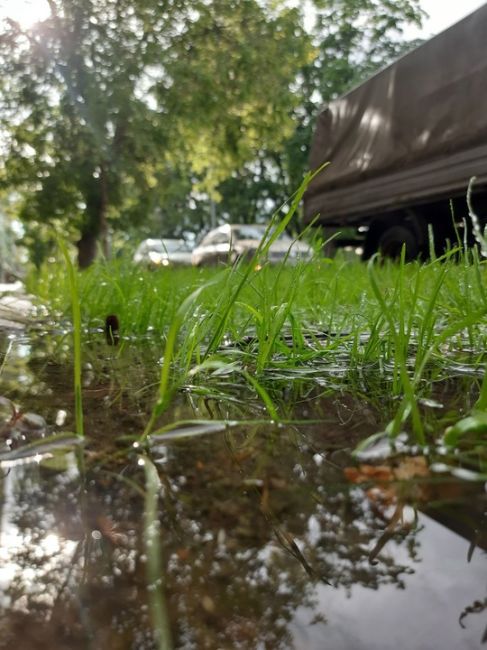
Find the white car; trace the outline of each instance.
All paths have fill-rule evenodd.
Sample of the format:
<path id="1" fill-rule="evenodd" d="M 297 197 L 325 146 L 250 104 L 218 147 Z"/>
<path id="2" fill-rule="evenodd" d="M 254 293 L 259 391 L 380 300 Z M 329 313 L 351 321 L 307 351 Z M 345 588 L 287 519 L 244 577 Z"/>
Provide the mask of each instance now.
<path id="1" fill-rule="evenodd" d="M 261 242 L 267 227 L 266 225 L 254 224 L 243 225 L 239 224 L 225 224 L 209 232 L 194 249 L 192 255 L 192 262 L 194 266 L 211 265 L 222 263 L 233 263 L 238 259 L 243 257 L 250 260 Z M 294 240 L 284 231 L 272 244 L 267 252 L 266 259 L 269 263 L 277 263 L 286 259 L 292 263 L 302 260 L 309 260 L 313 255 L 313 249 L 304 242 Z"/>
<path id="2" fill-rule="evenodd" d="M 184 239 L 145 239 L 138 247 L 134 256 L 134 262 L 140 264 L 144 264 L 151 268 L 173 266 L 192 265 L 192 260 L 191 247 Z"/>

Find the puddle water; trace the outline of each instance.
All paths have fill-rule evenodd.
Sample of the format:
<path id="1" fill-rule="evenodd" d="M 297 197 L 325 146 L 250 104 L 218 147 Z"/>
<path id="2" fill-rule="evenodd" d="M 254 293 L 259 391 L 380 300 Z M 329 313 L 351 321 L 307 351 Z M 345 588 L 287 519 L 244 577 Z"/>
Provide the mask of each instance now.
<path id="1" fill-rule="evenodd" d="M 124 356 L 113 355 L 86 369 L 84 403 L 87 440 L 83 446 L 72 441 L 73 413 L 69 351 L 63 352 L 63 342 L 46 340 L 33 347 L 15 340 L 5 359 L 0 377 L 0 394 L 15 403 L 17 413 L 8 413 L 9 401 L 4 402 L 3 452 L 0 456 L 0 648 L 75 650 L 79 649 L 144 650 L 167 648 L 222 650 L 275 648 L 305 650 L 480 648 L 485 637 L 487 573 L 485 519 L 486 495 L 481 482 L 465 482 L 431 470 L 431 460 L 407 450 L 389 462 L 357 461 L 351 454 L 357 442 L 384 426 L 384 413 L 344 392 L 294 394 L 293 423 L 267 423 L 261 406 L 199 397 L 196 389 L 182 394 L 164 423 L 193 421 L 183 427 L 175 424 L 168 436 L 156 435 L 148 446 L 134 445 L 130 438 L 142 432 L 155 388 L 143 389 L 156 380 L 140 359 L 140 351 Z M 11 455 L 29 443 L 63 431 L 68 433 L 62 445 L 37 447 L 37 453 Z"/>

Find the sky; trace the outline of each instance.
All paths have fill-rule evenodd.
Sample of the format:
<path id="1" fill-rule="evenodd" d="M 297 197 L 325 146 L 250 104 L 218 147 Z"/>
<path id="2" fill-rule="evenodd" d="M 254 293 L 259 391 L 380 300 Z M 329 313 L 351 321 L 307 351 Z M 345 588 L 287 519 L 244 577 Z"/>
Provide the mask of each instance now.
<path id="1" fill-rule="evenodd" d="M 485 4 L 485 0 L 422 0 L 420 3 L 421 7 L 429 14 L 429 18 L 424 21 L 422 29 L 412 28 L 408 28 L 405 33 L 407 38 L 414 38 L 418 37 L 427 38 L 436 34 L 442 31 Z"/>
<path id="2" fill-rule="evenodd" d="M 408 28 L 405 35 L 409 38 L 421 37 L 426 38 L 432 36 L 453 24 L 485 3 L 485 0 L 421 0 L 421 6 L 430 16 L 425 22 L 422 31 L 415 28 Z M 44 18 L 48 13 L 48 5 L 47 0 L 0 0 L 0 16 L 8 15 L 17 20 L 27 27 L 40 18 Z"/>

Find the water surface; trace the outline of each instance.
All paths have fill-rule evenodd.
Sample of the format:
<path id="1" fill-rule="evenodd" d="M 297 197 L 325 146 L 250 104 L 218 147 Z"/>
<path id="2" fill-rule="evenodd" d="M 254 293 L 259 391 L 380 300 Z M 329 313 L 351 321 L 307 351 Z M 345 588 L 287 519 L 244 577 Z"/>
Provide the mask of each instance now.
<path id="1" fill-rule="evenodd" d="M 146 424 L 158 371 L 145 362 L 141 348 L 121 354 L 96 348 L 84 376 L 85 443 L 81 445 L 68 435 L 65 448 L 50 446 L 20 455 L 25 445 L 56 433 L 73 431 L 72 368 L 67 340 L 60 336 L 5 340 L 0 394 L 15 404 L 16 414 L 9 413 L 9 401 L 2 402 L 0 591 L 1 625 L 0 648 L 144 650 L 167 647 L 190 649 L 291 649 L 302 650 L 480 648 L 486 631 L 485 491 L 482 482 L 465 482 L 433 469 L 436 459 L 408 446 L 386 459 L 356 458 L 352 453 L 358 441 L 384 428 L 388 415 L 377 404 L 347 390 L 297 384 L 288 388 L 284 423 L 272 423 L 255 396 L 236 385 L 232 399 L 218 399 L 222 379 L 216 380 L 213 398 L 195 385 L 180 393 L 159 424 L 212 419 L 212 426 L 196 425 L 183 436 L 179 425 L 168 439 L 158 435 L 146 447 L 134 442 Z M 442 409 L 431 407 L 432 417 L 442 417 Z"/>

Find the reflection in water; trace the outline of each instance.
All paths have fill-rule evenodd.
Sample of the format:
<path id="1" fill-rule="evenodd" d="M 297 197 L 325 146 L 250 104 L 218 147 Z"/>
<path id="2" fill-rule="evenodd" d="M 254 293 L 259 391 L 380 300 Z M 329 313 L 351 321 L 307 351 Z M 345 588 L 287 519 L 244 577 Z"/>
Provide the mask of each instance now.
<path id="1" fill-rule="evenodd" d="M 414 573 L 406 578 L 404 591 L 386 585 L 375 592 L 358 585 L 353 587 L 349 595 L 341 588 L 333 592 L 319 587 L 317 591 L 318 608 L 327 613 L 327 630 L 321 632 L 308 625 L 315 611 L 301 608 L 297 611 L 292 627 L 295 647 L 313 650 L 331 650 L 366 649 L 389 650 L 393 648 L 446 648 L 454 650 L 479 649 L 486 622 L 485 611 L 469 616 L 465 621 L 465 629 L 460 626 L 459 619 L 463 608 L 474 596 L 483 600 L 486 586 L 485 556 L 480 553 L 467 564 L 468 543 L 427 517 L 419 514 L 418 555 Z M 386 553 L 398 558 L 403 554 L 401 547 L 393 543 L 388 546 Z"/>
<path id="2" fill-rule="evenodd" d="M 166 578 L 167 568 L 163 563 L 163 555 L 161 541 L 161 534 L 159 517 L 158 500 L 161 484 L 157 470 L 149 459 L 140 457 L 138 463 L 145 469 L 145 488 L 144 529 L 143 533 L 144 543 L 148 596 L 152 618 L 152 624 L 154 631 L 154 636 L 158 646 L 162 650 L 171 650 L 173 646 L 167 608 L 166 587 Z"/>
<path id="3" fill-rule="evenodd" d="M 352 457 L 340 441 L 354 429 L 366 434 L 365 406 L 344 395 L 306 403 L 310 418 L 325 412 L 318 424 L 298 425 L 244 424 L 200 436 L 159 441 L 150 452 L 151 460 L 140 458 L 141 449 L 119 440 L 121 434 L 140 433 L 150 405 L 147 397 L 133 390 L 149 383 L 142 366 L 127 362 L 134 372 L 115 379 L 125 359 L 110 357 L 90 379 L 85 400 L 88 442 L 81 464 L 80 453 L 55 453 L 38 461 L 1 469 L 0 648 L 73 650 L 91 648 L 151 650 L 170 646 L 187 649 L 261 649 L 463 648 L 478 647 L 483 632 L 482 611 L 473 611 L 459 620 L 468 607 L 485 598 L 484 556 L 477 547 L 468 563 L 468 542 L 424 515 L 406 517 L 427 499 L 437 514 L 442 512 L 441 500 L 462 506 L 462 518 L 468 519 L 462 489 L 442 491 L 428 473 L 426 461 L 403 461 L 394 467 L 393 486 L 351 480 Z M 51 432 L 72 422 L 72 396 L 62 370 L 71 378 L 71 369 L 46 357 L 17 360 L 30 380 L 7 395 L 26 409 L 42 414 Z M 474 485 L 467 497 L 474 513 L 485 509 L 485 495 Z M 191 401 L 180 401 L 171 417 L 181 420 L 195 417 Z M 50 400 L 38 400 L 38 385 L 50 390 Z M 366 416 L 371 432 L 378 428 L 369 407 Z M 226 402 L 217 407 L 228 417 L 235 414 Z M 339 416 L 333 420 L 332 404 L 340 401 Z M 411 466 L 422 472 L 420 490 Z M 109 372 L 111 362 L 119 364 L 116 373 Z M 204 404 L 198 404 L 198 417 L 204 415 Z"/>
<path id="4" fill-rule="evenodd" d="M 253 435 L 251 444 L 230 448 L 224 435 L 168 445 L 163 459 L 154 458 L 158 470 L 161 555 L 150 557 L 154 537 L 144 537 L 155 503 L 154 485 L 143 498 L 146 480 L 136 457 L 127 461 L 121 479 L 92 465 L 84 479 L 73 470 L 58 471 L 35 464 L 12 468 L 3 480 L 1 577 L 3 590 L 2 647 L 8 648 L 15 638 L 31 648 L 160 648 L 153 635 L 154 591 L 163 585 L 162 566 L 165 572 L 168 617 L 176 648 L 347 648 L 392 647 L 385 642 L 393 628 L 405 630 L 397 618 L 381 621 L 382 632 L 369 628 L 376 608 L 408 616 L 412 606 L 416 617 L 415 634 L 434 634 L 437 609 L 445 606 L 441 633 L 456 634 L 459 640 L 479 641 L 478 624 L 469 621 L 464 631 L 457 623 L 463 608 L 484 594 L 479 570 L 482 557 L 478 548 L 469 567 L 466 561 L 468 544 L 422 515 L 416 528 L 398 529 L 379 554 L 377 565 L 369 563 L 369 554 L 383 534 L 386 523 L 365 496 L 364 488 L 337 482 L 336 468 L 320 461 L 284 431 L 271 447 L 268 434 Z M 361 644 L 349 646 L 357 634 Z M 153 580 L 155 566 L 160 580 Z M 430 647 L 403 644 L 398 647 Z M 363 637 L 360 625 L 369 631 Z"/>

